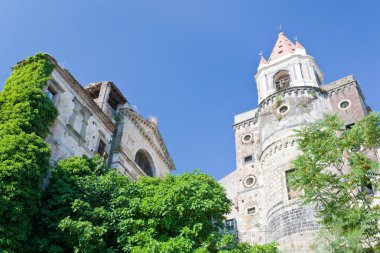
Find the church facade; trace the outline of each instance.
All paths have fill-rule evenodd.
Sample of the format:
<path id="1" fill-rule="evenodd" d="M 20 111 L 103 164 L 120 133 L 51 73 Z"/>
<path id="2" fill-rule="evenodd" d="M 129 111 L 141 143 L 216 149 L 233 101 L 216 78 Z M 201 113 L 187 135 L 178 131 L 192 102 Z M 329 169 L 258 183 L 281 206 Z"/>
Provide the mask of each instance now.
<path id="1" fill-rule="evenodd" d="M 133 180 L 137 180 L 141 176 L 162 177 L 176 168 L 158 129 L 156 117 L 148 121 L 132 108 L 127 100 L 114 83 L 109 81 L 92 83 L 85 87 L 81 86 L 68 70 L 62 68 L 52 56 L 47 56 L 49 60 L 55 67 L 44 91 L 54 103 L 60 113 L 50 130 L 50 134 L 46 140 L 50 145 L 51 151 L 51 164 L 55 164 L 58 160 L 74 156 L 80 156 L 84 155 L 91 157 L 98 155 L 105 157 L 107 163 L 110 167 L 118 169 L 120 173 L 127 176 Z"/>
<path id="2" fill-rule="evenodd" d="M 299 153 L 295 141 L 294 130 L 321 119 L 324 113 L 329 112 L 340 115 L 348 129 L 371 110 L 366 104 L 364 97 L 358 83 L 352 75 L 343 78 L 328 84 L 324 84 L 323 75 L 317 63 L 313 57 L 307 54 L 305 49 L 298 41 L 294 43 L 281 32 L 267 61 L 262 55 L 255 78 L 258 92 L 258 107 L 235 116 L 233 128 L 235 135 L 236 157 L 236 169 L 220 180 L 233 204 L 232 212 L 227 216 L 226 226 L 232 232 L 237 234 L 240 241 L 252 243 L 261 243 L 278 242 L 281 249 L 287 252 L 313 252 L 313 245 L 318 232 L 318 225 L 316 221 L 314 209 L 310 206 L 302 206 L 299 197 L 299 193 L 290 188 L 286 179 L 293 170 L 291 162 Z M 376 194 L 373 189 L 369 189 L 370 194 Z M 374 153 L 374 160 L 378 158 Z"/>

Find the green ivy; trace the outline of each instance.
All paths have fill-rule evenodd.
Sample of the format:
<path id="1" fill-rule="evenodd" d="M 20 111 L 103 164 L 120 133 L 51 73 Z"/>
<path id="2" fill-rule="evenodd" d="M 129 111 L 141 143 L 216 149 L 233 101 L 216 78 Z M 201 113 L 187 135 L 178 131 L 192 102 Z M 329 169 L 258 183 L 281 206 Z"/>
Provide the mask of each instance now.
<path id="1" fill-rule="evenodd" d="M 2 252 L 21 252 L 31 230 L 31 216 L 35 213 L 42 194 L 42 180 L 45 176 L 49 168 L 50 150 L 44 139 L 48 134 L 49 127 L 54 121 L 58 113 L 53 104 L 42 90 L 49 78 L 54 66 L 50 63 L 47 55 L 37 54 L 16 65 L 11 75 L 6 82 L 3 90 L 0 94 L 0 218 L 0 248 Z"/>

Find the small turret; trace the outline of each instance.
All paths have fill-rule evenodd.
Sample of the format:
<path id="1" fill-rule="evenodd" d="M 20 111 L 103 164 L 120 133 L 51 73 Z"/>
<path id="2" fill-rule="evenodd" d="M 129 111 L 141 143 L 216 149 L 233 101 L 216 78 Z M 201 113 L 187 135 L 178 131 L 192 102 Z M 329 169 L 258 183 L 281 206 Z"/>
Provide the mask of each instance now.
<path id="1" fill-rule="evenodd" d="M 268 62 L 262 54 L 260 61 L 257 74 L 255 75 L 259 97 L 259 103 L 269 96 L 279 91 L 290 87 L 303 86 L 311 86 L 318 87 L 323 81 L 323 75 L 313 57 L 307 55 L 304 47 L 297 41 L 293 42 L 285 36 L 283 32 L 280 33 L 268 60 Z"/>

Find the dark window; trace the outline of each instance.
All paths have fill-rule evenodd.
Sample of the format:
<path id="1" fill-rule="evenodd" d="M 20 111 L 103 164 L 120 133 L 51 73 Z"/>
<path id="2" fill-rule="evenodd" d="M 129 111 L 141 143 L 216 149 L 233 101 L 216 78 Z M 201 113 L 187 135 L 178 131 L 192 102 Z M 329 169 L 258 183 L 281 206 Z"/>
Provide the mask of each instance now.
<path id="1" fill-rule="evenodd" d="M 229 232 L 234 232 L 236 231 L 235 224 L 235 219 L 230 219 L 225 221 L 225 226 L 226 230 L 231 231 Z"/>
<path id="2" fill-rule="evenodd" d="M 105 152 L 106 144 L 101 140 L 100 139 L 98 147 L 97 152 L 100 156 L 103 156 Z"/>
<path id="3" fill-rule="evenodd" d="M 340 108 L 344 109 L 348 107 L 350 105 L 349 101 L 344 101 L 340 103 Z"/>
<path id="4" fill-rule="evenodd" d="M 250 214 L 255 214 L 256 212 L 256 207 L 252 207 L 247 209 L 247 214 L 252 215 Z"/>
<path id="5" fill-rule="evenodd" d="M 244 158 L 244 163 L 247 163 L 252 161 L 253 159 L 252 155 L 250 155 L 245 157 Z"/>
<path id="6" fill-rule="evenodd" d="M 277 91 L 288 88 L 290 84 L 290 77 L 288 71 L 283 70 L 279 72 L 273 77 L 276 88 Z"/>
<path id="7" fill-rule="evenodd" d="M 145 174 L 149 176 L 153 176 L 153 169 L 151 164 L 147 156 L 143 151 L 139 150 L 136 154 L 135 159 L 135 161 L 139 166 L 145 173 Z"/>
<path id="8" fill-rule="evenodd" d="M 367 193 L 365 194 L 368 195 L 374 195 L 374 189 L 372 184 L 370 183 L 369 183 L 366 185 L 361 187 L 363 192 Z"/>
<path id="9" fill-rule="evenodd" d="M 279 111 L 281 114 L 285 114 L 288 110 L 288 108 L 285 104 L 283 107 L 282 105 L 279 109 Z"/>
<path id="10" fill-rule="evenodd" d="M 291 185 L 291 179 L 290 181 L 291 174 L 296 170 L 292 169 L 285 172 L 286 181 L 288 197 L 289 200 L 293 199 L 297 199 L 299 197 L 300 193 L 300 192 Z"/>
<path id="11" fill-rule="evenodd" d="M 57 94 L 57 92 L 50 86 L 49 86 L 46 92 L 46 94 L 50 100 L 54 100 Z"/>

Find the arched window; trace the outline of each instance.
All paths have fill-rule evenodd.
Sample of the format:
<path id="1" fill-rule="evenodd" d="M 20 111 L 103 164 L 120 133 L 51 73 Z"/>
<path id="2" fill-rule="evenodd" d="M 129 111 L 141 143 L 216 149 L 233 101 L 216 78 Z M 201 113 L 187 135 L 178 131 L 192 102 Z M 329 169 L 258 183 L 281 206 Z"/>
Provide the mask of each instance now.
<path id="1" fill-rule="evenodd" d="M 273 78 L 276 89 L 276 91 L 277 91 L 288 88 L 290 84 L 290 77 L 288 71 L 282 70 L 283 71 L 279 71 Z"/>
<path id="2" fill-rule="evenodd" d="M 136 153 L 135 157 L 135 161 L 144 172 L 147 176 L 149 176 L 153 177 L 154 175 L 154 171 L 153 162 L 148 152 L 141 150 L 140 150 Z"/>

